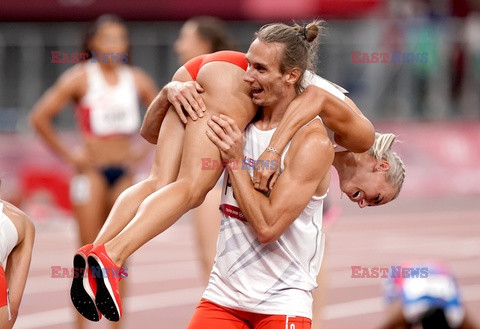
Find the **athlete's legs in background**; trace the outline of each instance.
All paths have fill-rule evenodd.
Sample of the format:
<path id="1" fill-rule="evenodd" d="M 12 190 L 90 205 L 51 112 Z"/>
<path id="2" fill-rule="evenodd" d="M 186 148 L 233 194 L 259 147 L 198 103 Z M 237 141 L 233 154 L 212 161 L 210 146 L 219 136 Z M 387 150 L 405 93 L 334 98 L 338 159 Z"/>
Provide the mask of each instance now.
<path id="1" fill-rule="evenodd" d="M 72 183 L 72 200 L 74 211 L 74 215 L 77 221 L 79 235 L 80 245 L 92 243 L 99 231 L 105 219 L 105 206 L 107 202 L 107 185 L 104 179 L 99 172 L 92 170 L 74 177 Z M 76 329 L 84 329 L 86 325 L 86 319 L 77 312 L 75 312 L 77 316 L 76 319 Z"/>
<path id="2" fill-rule="evenodd" d="M 313 310 L 312 329 L 320 329 L 324 328 L 323 321 L 323 310 L 326 304 L 326 292 L 328 284 L 328 275 L 329 271 L 328 264 L 328 240 L 326 240 L 324 253 L 320 271 L 317 277 L 317 287 L 313 292 Z M 338 205 L 332 203 L 328 195 L 324 204 L 322 230 L 326 236 L 331 229 L 334 222 L 340 217 L 341 211 Z"/>
<path id="3" fill-rule="evenodd" d="M 219 210 L 222 189 L 221 186 L 216 185 L 207 195 L 204 202 L 200 206 L 193 210 L 194 214 L 194 224 L 197 241 L 199 255 L 204 275 L 205 284 L 207 283 L 213 264 L 214 259 L 216 252 L 216 242 L 220 228 L 221 218 L 221 214 Z"/>
<path id="4" fill-rule="evenodd" d="M 173 110 L 169 110 L 166 115 L 161 128 L 155 153 L 155 157 L 150 174 L 148 178 L 128 188 L 119 195 L 103 227 L 95 240 L 94 244 L 96 245 L 104 243 L 114 238 L 132 219 L 135 215 L 140 204 L 144 201 L 146 197 L 153 193 L 162 187 L 174 181 L 178 173 L 178 169 L 180 165 L 181 153 L 183 143 L 184 127 L 177 115 Z"/>
<path id="5" fill-rule="evenodd" d="M 320 271 L 317 277 L 317 288 L 313 292 L 313 305 L 312 310 L 313 314 L 312 321 L 312 329 L 323 329 L 323 311 L 326 304 L 326 292 L 328 280 L 328 260 L 327 251 L 325 250 Z"/>
<path id="6" fill-rule="evenodd" d="M 74 177 L 72 184 L 73 201 L 74 215 L 77 221 L 78 228 L 79 232 L 80 244 L 84 245 L 92 242 L 101 228 L 105 218 L 105 209 L 108 197 L 107 194 L 107 184 L 99 172 L 93 170 Z"/>

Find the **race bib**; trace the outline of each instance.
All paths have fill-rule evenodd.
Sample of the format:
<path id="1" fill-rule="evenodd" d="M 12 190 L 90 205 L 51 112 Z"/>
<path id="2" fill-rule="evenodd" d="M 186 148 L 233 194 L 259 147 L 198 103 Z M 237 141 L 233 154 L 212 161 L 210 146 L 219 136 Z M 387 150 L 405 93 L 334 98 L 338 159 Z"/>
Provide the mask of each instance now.
<path id="1" fill-rule="evenodd" d="M 91 118 L 90 119 L 92 132 L 97 135 L 128 134 L 136 133 L 140 124 L 140 116 L 137 110 L 133 110 L 122 104 L 117 101 L 110 101 L 105 98 L 99 100 L 91 110 L 90 114 Z"/>

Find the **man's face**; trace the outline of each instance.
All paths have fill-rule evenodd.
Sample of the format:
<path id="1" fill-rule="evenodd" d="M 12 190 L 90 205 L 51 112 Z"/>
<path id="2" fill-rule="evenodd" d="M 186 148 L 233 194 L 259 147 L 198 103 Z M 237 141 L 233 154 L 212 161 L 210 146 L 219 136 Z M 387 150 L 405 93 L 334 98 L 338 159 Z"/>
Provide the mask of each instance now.
<path id="1" fill-rule="evenodd" d="M 256 38 L 252 43 L 246 55 L 247 60 L 249 64 L 244 76 L 244 80 L 250 84 L 252 91 L 252 100 L 254 104 L 261 106 L 272 106 L 278 103 L 281 98 L 285 96 L 285 91 L 291 86 L 286 83 L 287 75 L 280 72 L 280 62 L 283 51 L 283 45 L 279 43 L 271 43 L 261 42 Z"/>

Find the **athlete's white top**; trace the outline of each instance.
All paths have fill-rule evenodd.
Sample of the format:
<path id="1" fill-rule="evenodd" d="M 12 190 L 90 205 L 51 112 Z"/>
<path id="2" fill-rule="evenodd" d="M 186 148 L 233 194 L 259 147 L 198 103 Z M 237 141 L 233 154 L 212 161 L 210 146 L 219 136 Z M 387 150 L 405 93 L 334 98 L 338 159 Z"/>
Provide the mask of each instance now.
<path id="1" fill-rule="evenodd" d="M 111 85 L 106 82 L 104 76 L 101 71 L 99 64 L 95 63 L 85 63 L 88 86 L 87 92 L 80 102 L 79 107 L 80 114 L 84 122 L 80 122 L 82 129 L 89 133 L 99 136 L 105 136 L 117 134 L 132 134 L 137 132 L 141 121 L 136 87 L 132 70 L 126 65 L 120 65 L 117 70 L 118 74 L 118 83 L 115 85 Z"/>
<path id="2" fill-rule="evenodd" d="M 18 241 L 18 233 L 13 223 L 7 215 L 3 213 L 3 209 L 4 205 L 2 201 L 0 201 L 0 265 L 5 269 L 8 256 L 16 245 Z"/>
<path id="3" fill-rule="evenodd" d="M 342 100 L 345 100 L 345 93 L 349 93 L 344 88 L 329 81 L 325 79 L 310 71 L 305 71 L 304 76 L 303 85 L 306 86 L 313 85 L 319 88 L 323 89 L 337 97 Z"/>
<path id="4" fill-rule="evenodd" d="M 319 271 L 323 255 L 324 245 L 324 235 L 321 230 L 323 201 L 326 195 L 319 197 L 313 196 L 303 211 L 276 241 L 265 244 L 259 242 L 251 226 L 244 218 L 233 195 L 233 191 L 226 171 L 222 196 L 222 222 L 217 244 L 217 253 L 208 285 L 202 297 L 225 307 L 263 314 L 280 314 L 312 318 L 312 297 L 311 292 L 316 286 L 316 277 Z M 252 177 L 252 159 L 257 159 L 268 145 L 275 130 L 261 131 L 251 123 L 245 130 L 246 139 L 244 148 L 245 162 L 244 169 L 247 168 Z M 281 169 L 289 145 L 287 145 L 281 159 Z"/>

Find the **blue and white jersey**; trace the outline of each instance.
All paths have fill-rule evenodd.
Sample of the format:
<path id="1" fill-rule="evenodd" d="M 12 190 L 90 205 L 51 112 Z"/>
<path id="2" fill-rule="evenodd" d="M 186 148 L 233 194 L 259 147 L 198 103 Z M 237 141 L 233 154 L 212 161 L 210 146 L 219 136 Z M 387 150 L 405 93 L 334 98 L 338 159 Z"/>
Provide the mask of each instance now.
<path id="1" fill-rule="evenodd" d="M 401 300 L 403 307 L 403 313 L 406 320 L 410 323 L 418 323 L 427 311 L 434 308 L 440 308 L 444 310 L 447 320 L 452 327 L 458 327 L 464 319 L 464 310 L 460 298 L 458 287 L 452 273 L 442 263 L 431 263 L 406 263 L 401 266 L 403 267 L 428 268 L 428 275 L 425 277 L 411 277 L 407 278 L 399 277 L 389 277 L 386 287 L 386 297 L 387 301 L 392 302 L 396 300 Z"/>

